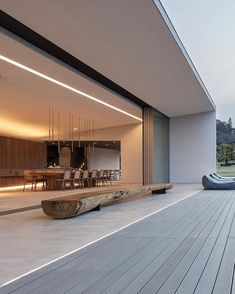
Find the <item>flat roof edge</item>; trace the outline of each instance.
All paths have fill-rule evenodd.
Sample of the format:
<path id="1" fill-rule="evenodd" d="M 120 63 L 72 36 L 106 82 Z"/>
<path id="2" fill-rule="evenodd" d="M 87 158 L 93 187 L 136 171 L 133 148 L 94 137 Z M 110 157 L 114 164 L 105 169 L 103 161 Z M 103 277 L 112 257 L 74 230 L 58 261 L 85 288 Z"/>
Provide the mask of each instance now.
<path id="1" fill-rule="evenodd" d="M 203 81 L 198 72 L 195 66 L 178 34 L 175 28 L 166 11 L 163 5 L 160 0 L 152 0 L 154 4 L 160 13 L 171 34 L 175 40 L 181 51 L 184 57 L 188 63 L 197 80 L 205 93 L 207 97 L 214 109 L 216 109 L 216 105 L 213 100 Z"/>

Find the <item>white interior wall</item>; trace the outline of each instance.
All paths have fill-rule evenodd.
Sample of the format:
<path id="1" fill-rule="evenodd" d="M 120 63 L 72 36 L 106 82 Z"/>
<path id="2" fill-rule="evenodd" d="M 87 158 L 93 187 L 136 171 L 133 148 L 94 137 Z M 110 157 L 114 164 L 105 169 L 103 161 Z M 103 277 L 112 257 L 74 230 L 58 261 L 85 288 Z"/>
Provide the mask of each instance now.
<path id="1" fill-rule="evenodd" d="M 119 150 L 115 150 L 103 148 L 94 148 L 94 153 L 92 153 L 89 159 L 90 160 L 89 165 L 91 170 L 105 169 L 118 170 L 120 169 L 120 152 Z"/>
<path id="2" fill-rule="evenodd" d="M 170 119 L 170 181 L 174 183 L 192 182 L 201 182 L 201 179 L 204 174 L 208 174 L 216 170 L 216 112 L 208 112 L 206 113 L 201 113 L 196 115 L 184 116 L 173 118 Z"/>
<path id="3" fill-rule="evenodd" d="M 121 181 L 124 183 L 142 183 L 143 179 L 142 170 L 142 126 L 141 122 L 136 124 L 132 124 L 118 127 L 114 127 L 95 131 L 95 140 L 106 141 L 104 140 L 117 141 L 121 141 Z"/>

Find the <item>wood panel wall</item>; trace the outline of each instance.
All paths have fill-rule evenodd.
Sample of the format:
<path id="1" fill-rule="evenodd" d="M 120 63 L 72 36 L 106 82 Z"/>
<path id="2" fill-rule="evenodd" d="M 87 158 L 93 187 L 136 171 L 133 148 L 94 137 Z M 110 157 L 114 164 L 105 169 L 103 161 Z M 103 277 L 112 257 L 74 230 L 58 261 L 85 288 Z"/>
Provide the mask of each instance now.
<path id="1" fill-rule="evenodd" d="M 43 168 L 46 166 L 47 162 L 46 144 L 27 140 L 18 139 L 6 137 L 0 137 L 0 169 L 24 169 Z"/>
<path id="2" fill-rule="evenodd" d="M 32 141 L 13 138 L 5 137 L 0 136 L 0 186 L 8 186 L 12 184 L 18 184 L 22 182 L 23 170 L 26 169 L 44 168 L 47 164 L 47 149 L 46 144 Z M 17 180 L 18 176 L 21 178 Z"/>

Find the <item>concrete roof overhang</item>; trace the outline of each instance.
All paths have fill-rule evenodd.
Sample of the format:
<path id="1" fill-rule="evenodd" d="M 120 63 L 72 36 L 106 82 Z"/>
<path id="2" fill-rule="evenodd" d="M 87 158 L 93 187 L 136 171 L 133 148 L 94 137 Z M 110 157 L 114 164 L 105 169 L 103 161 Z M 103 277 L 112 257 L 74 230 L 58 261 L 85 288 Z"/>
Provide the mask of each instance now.
<path id="1" fill-rule="evenodd" d="M 145 0 L 118 1 L 114 0 L 69 1 L 63 0 L 57 1 L 43 0 L 39 1 L 23 0 L 1 0 L 1 8 L 7 13 L 99 72 L 139 98 L 168 116 L 173 117 L 211 111 L 215 111 L 215 106 L 198 74 L 159 1 Z"/>

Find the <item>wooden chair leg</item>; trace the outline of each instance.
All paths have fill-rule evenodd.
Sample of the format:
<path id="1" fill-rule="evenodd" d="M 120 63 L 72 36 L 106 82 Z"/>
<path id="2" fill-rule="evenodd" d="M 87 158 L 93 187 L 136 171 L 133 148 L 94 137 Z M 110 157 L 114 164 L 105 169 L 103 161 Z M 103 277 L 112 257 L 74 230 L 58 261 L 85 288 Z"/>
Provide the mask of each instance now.
<path id="1" fill-rule="evenodd" d="M 43 177 L 42 188 L 43 192 L 45 189 L 46 181 L 45 177 Z"/>

